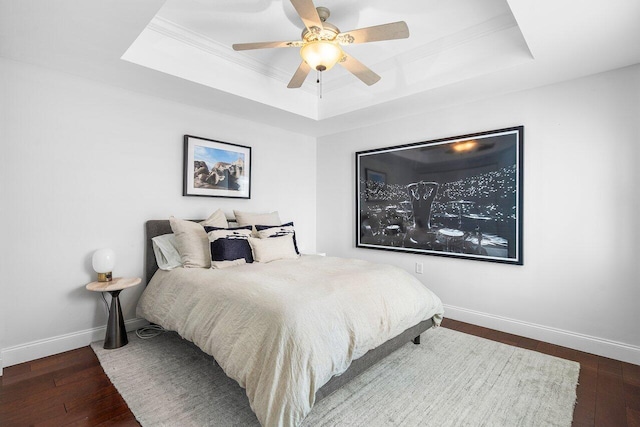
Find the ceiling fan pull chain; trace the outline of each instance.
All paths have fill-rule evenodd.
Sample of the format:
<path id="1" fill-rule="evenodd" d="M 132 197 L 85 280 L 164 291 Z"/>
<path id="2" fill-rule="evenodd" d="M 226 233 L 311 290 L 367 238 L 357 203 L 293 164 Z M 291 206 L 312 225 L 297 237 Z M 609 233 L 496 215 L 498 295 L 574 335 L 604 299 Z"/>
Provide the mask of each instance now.
<path id="1" fill-rule="evenodd" d="M 322 71 L 318 70 L 317 71 L 317 77 L 318 91 L 318 95 L 321 100 L 322 98 Z"/>

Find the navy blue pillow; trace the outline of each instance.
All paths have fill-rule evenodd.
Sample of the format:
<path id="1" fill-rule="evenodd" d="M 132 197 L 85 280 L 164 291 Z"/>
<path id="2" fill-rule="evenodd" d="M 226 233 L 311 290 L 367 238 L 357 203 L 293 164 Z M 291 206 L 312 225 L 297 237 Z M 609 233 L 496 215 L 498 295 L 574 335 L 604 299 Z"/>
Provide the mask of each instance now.
<path id="1" fill-rule="evenodd" d="M 251 248 L 248 241 L 248 236 L 250 233 L 246 233 L 247 229 L 250 232 L 253 228 L 250 226 L 231 228 L 221 228 L 204 226 L 210 240 L 211 255 L 212 261 L 231 261 L 244 258 L 247 263 L 254 262 Z M 212 236 L 219 236 L 212 241 Z M 239 231 L 244 229 L 245 233 L 239 233 Z M 216 233 L 208 234 L 212 231 Z"/>
<path id="2" fill-rule="evenodd" d="M 252 251 L 247 239 L 240 239 L 220 238 L 210 243 L 212 257 L 212 261 L 231 261 L 244 258 L 247 263 L 252 263 L 253 261 Z"/>
<path id="3" fill-rule="evenodd" d="M 278 237 L 289 234 L 293 234 L 293 242 L 296 253 L 299 255 L 300 253 L 297 246 L 295 231 L 293 221 L 279 226 L 267 225 L 255 225 L 256 229 L 261 236 L 259 237 L 266 237 L 270 238 L 273 237 Z M 266 233 L 259 233 L 266 230 L 270 230 Z M 282 228 L 285 227 L 291 227 L 287 230 Z"/>

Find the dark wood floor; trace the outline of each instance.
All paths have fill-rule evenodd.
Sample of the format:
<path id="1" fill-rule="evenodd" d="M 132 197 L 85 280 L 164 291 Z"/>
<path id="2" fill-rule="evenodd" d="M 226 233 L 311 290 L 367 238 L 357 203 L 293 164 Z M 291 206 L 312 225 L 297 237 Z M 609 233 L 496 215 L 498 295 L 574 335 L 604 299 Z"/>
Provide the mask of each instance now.
<path id="1" fill-rule="evenodd" d="M 138 426 L 137 422 L 124 401 L 105 374 L 92 350 L 88 347 L 79 349 L 6 368 L 0 383 L 0 426 L 6 427 L 13 426 Z M 443 326 L 452 329 L 508 344 L 579 362 L 581 366 L 573 425 L 577 427 L 587 426 L 640 427 L 640 366 L 617 361 L 550 344 L 445 318 Z"/>

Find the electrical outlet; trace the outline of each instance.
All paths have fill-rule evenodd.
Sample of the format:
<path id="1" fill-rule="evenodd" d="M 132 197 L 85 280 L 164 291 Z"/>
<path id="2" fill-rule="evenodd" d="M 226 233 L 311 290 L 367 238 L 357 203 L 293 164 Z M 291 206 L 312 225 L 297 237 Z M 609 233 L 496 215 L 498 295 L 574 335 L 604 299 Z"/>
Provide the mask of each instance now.
<path id="1" fill-rule="evenodd" d="M 415 269 L 416 273 L 419 274 L 423 274 L 423 263 L 419 262 L 416 262 Z"/>

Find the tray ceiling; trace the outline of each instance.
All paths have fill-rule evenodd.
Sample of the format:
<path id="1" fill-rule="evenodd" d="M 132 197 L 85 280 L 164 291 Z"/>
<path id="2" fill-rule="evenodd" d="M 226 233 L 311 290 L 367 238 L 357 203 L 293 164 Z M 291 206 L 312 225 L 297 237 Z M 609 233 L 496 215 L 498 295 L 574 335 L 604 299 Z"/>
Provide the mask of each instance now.
<path id="1" fill-rule="evenodd" d="M 45 67 L 129 90 L 316 137 L 433 111 L 640 63 L 640 2 L 636 0 L 539 0 L 404 0 L 399 3 L 379 0 L 317 0 L 316 5 L 331 9 L 329 21 L 344 31 L 401 20 L 407 21 L 412 36 L 406 39 L 346 46 L 345 50 L 383 78 L 370 88 L 338 66 L 324 74 L 323 98 L 319 100 L 313 72 L 299 90 L 285 88 L 301 60 L 297 48 L 235 52 L 230 48 L 233 43 L 299 39 L 303 25 L 288 0 L 120 0 L 98 1 L 76 0 L 0 0 L 0 57 Z"/>
<path id="2" fill-rule="evenodd" d="M 237 52 L 230 49 L 233 43 L 282 40 L 299 40 L 304 26 L 289 1 L 234 1 L 168 0 L 121 58 L 137 64 L 306 117 L 319 120 L 361 109 L 517 65 L 533 59 L 518 25 L 505 0 L 462 0 L 443 2 L 431 0 L 411 0 L 402 2 L 318 0 L 316 6 L 328 7 L 332 12 L 328 21 L 344 31 L 403 20 L 407 22 L 411 36 L 406 39 L 346 46 L 345 50 L 382 76 L 382 80 L 369 88 L 340 66 L 322 74 L 322 100 L 320 96 L 315 71 L 310 74 L 301 89 L 287 89 L 287 84 L 301 61 L 298 48 L 267 49 Z"/>

